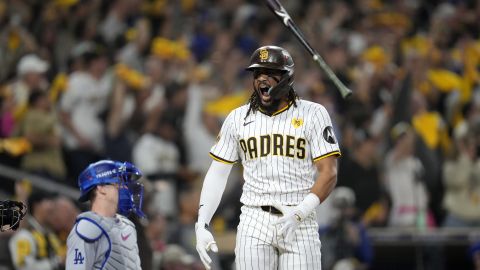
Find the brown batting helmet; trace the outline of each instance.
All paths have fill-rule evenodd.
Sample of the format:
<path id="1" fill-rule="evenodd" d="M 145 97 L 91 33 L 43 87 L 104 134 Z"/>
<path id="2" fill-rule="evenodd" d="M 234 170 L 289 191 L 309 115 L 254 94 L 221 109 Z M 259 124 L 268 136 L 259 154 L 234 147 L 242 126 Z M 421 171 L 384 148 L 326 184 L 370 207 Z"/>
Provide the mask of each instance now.
<path id="1" fill-rule="evenodd" d="M 284 72 L 280 81 L 277 86 L 271 89 L 269 94 L 275 98 L 279 98 L 285 95 L 289 91 L 293 84 L 294 78 L 294 63 L 292 58 L 288 51 L 280 47 L 276 46 L 269 45 L 258 48 L 252 55 L 250 59 L 250 64 L 245 70 L 251 71 L 262 68 L 267 69 L 279 70 Z"/>

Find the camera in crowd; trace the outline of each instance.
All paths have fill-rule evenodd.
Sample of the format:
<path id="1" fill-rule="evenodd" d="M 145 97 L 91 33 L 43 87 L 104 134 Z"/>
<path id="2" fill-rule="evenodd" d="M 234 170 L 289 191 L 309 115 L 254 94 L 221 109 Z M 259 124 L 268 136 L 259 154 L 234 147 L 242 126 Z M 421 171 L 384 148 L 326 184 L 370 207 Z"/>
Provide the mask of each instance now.
<path id="1" fill-rule="evenodd" d="M 0 202 L 0 231 L 3 232 L 9 230 L 16 230 L 19 228 L 20 222 L 26 214 L 26 205 L 21 202 L 10 200 L 4 200 Z"/>

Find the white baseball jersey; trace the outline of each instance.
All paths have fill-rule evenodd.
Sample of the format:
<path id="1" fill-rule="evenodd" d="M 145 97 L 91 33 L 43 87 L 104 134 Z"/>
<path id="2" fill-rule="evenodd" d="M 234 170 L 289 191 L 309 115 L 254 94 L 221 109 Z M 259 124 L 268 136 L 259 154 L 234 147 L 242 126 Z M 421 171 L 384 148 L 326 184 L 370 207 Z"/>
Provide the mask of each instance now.
<path id="1" fill-rule="evenodd" d="M 241 160 L 244 170 L 244 183 L 241 201 L 244 205 L 253 206 L 270 205 L 274 202 L 278 202 L 284 205 L 298 205 L 309 192 L 315 181 L 316 168 L 313 162 L 332 155 L 339 156 L 340 152 L 338 144 L 334 134 L 330 117 L 323 105 L 305 100 L 296 100 L 296 108 L 292 103 L 270 116 L 259 110 L 252 112 L 246 117 L 249 105 L 242 106 L 234 110 L 229 114 L 224 122 L 216 143 L 211 149 L 210 154 L 215 160 L 232 164 Z"/>

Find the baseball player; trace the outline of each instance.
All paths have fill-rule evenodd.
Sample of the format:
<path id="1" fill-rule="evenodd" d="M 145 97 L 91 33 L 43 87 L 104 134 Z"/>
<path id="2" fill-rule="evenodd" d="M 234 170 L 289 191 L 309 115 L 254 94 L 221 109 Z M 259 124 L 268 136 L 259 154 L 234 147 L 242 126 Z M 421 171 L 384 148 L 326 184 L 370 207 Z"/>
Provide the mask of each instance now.
<path id="1" fill-rule="evenodd" d="M 333 130 L 329 114 L 322 105 L 299 99 L 293 89 L 294 64 L 290 55 L 285 49 L 275 46 L 264 46 L 256 50 L 251 57 L 247 70 L 253 71 L 253 93 L 248 104 L 233 110 L 227 117 L 217 138 L 217 142 L 211 149 L 212 163 L 205 177 L 201 194 L 198 220 L 196 224 L 197 250 L 206 268 L 210 269 L 211 260 L 207 251 L 218 252 L 218 247 L 207 227 L 220 202 L 232 164 L 241 162 L 244 169 L 243 177 L 245 181 L 241 198 L 243 204 L 236 237 L 235 258 L 236 269 L 321 269 L 321 249 L 314 209 L 325 200 L 336 184 L 337 167 L 336 158 L 341 155 Z"/>
<path id="2" fill-rule="evenodd" d="M 79 176 L 78 181 L 81 192 L 80 202 L 90 200 L 91 204 L 91 211 L 85 212 L 79 215 L 74 226 L 71 231 L 67 240 L 67 248 L 66 269 L 89 269 L 104 269 L 108 270 L 119 269 L 141 269 L 135 225 L 125 217 L 116 213 L 127 214 L 134 213 L 142 217 L 141 205 L 143 194 L 143 186 L 136 181 L 141 175 L 137 168 L 128 162 L 123 163 L 109 160 L 103 160 L 89 165 Z"/>
<path id="3" fill-rule="evenodd" d="M 52 220 L 49 215 L 53 209 L 53 194 L 41 191 L 34 191 L 28 198 L 27 207 L 30 214 L 26 219 L 26 222 L 20 230 L 10 238 L 8 245 L 14 269 L 19 270 L 52 270 L 61 269 L 61 258 L 56 247 L 58 247 L 59 240 L 56 234 L 51 231 Z"/>

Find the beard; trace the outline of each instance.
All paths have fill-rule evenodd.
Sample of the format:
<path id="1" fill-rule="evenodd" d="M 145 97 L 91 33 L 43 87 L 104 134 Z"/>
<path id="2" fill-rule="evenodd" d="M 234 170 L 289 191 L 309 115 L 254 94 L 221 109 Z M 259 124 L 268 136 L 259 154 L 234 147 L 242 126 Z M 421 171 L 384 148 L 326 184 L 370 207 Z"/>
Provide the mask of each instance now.
<path id="1" fill-rule="evenodd" d="M 259 90 L 255 90 L 256 95 L 260 109 L 267 113 L 268 114 L 272 114 L 277 111 L 278 111 L 281 100 L 282 99 L 270 99 L 270 101 L 266 102 L 262 99 L 261 91 Z"/>

